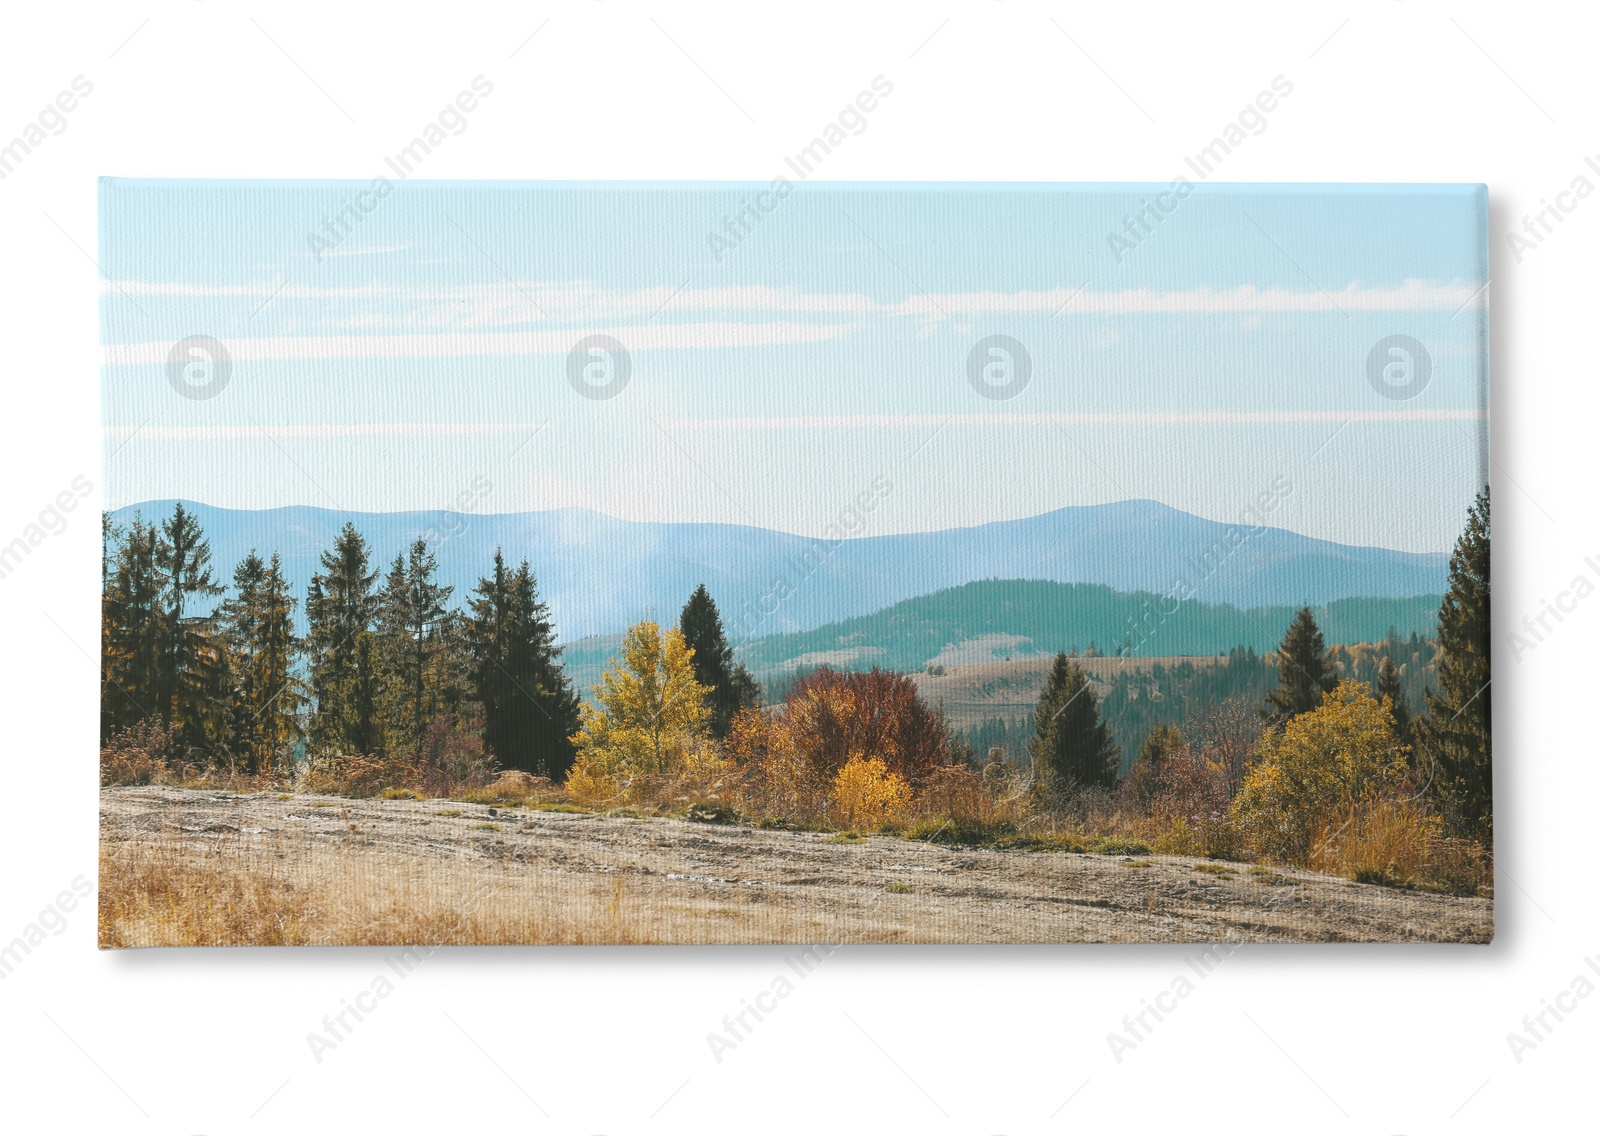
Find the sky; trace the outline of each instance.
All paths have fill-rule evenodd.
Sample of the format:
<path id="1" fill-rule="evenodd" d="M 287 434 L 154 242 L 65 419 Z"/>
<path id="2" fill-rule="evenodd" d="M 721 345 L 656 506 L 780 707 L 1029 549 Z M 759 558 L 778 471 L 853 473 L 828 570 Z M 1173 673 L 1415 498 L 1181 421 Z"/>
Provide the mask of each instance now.
<path id="1" fill-rule="evenodd" d="M 1215 520 L 1236 521 L 1264 495 L 1273 498 L 1272 524 L 1326 540 L 1415 551 L 1447 551 L 1487 468 L 1486 194 L 1481 186 L 1198 186 L 1180 199 L 1169 186 L 815 183 L 688 183 L 426 183 L 393 176 L 383 182 L 101 181 L 102 393 L 108 507 L 176 496 L 239 509 L 311 504 L 347 511 L 442 509 L 485 514 L 581 506 L 626 519 L 746 523 L 810 536 L 825 532 L 865 492 L 876 497 L 868 534 L 929 531 L 1131 498 L 1149 498 Z M 222 344 L 228 372 L 170 363 L 177 344 L 196 335 Z M 617 379 L 619 357 L 573 351 L 590 336 L 609 336 L 626 350 L 627 381 L 601 392 L 583 384 Z"/>

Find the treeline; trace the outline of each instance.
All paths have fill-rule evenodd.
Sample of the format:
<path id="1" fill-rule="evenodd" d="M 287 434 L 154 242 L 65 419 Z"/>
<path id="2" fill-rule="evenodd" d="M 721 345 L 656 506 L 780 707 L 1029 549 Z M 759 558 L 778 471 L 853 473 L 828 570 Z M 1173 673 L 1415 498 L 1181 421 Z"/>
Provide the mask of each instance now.
<path id="1" fill-rule="evenodd" d="M 1204 660 L 1151 663 L 1148 668 L 1120 671 L 1096 685 L 1103 713 L 1121 754 L 1122 770 L 1126 773 L 1145 738 L 1157 727 L 1168 725 L 1193 732 L 1220 707 L 1235 703 L 1258 707 L 1278 680 L 1274 656 L 1258 654 L 1252 647 L 1236 646 L 1219 662 Z M 1328 665 L 1341 677 L 1379 686 L 1380 672 L 1392 667 L 1397 683 L 1392 692 L 1397 714 L 1408 715 L 1424 705 L 1426 687 L 1433 673 L 1434 641 L 1413 634 L 1404 638 L 1394 629 L 1378 643 L 1333 646 L 1327 652 Z M 1028 742 L 1036 732 L 1032 710 L 1019 717 L 990 716 L 965 731 L 964 738 L 977 754 L 986 755 L 997 749 L 1013 761 L 1026 759 Z"/>
<path id="2" fill-rule="evenodd" d="M 124 528 L 103 517 L 102 744 L 121 731 L 157 726 L 177 751 L 199 762 L 249 774 L 285 771 L 308 749 L 347 754 L 490 754 L 501 766 L 559 779 L 572 764 L 579 700 L 562 672 L 551 619 L 526 561 L 513 569 L 500 554 L 460 609 L 451 608 L 452 588 L 438 583 L 436 559 L 421 539 L 383 571 L 371 564 L 371 551 L 361 533 L 347 523 L 306 588 L 304 635 L 295 630 L 299 597 L 292 595 L 278 556 L 250 553 L 234 569 L 228 585 L 218 578 L 204 533 L 181 503 L 160 523 L 137 519 Z"/>

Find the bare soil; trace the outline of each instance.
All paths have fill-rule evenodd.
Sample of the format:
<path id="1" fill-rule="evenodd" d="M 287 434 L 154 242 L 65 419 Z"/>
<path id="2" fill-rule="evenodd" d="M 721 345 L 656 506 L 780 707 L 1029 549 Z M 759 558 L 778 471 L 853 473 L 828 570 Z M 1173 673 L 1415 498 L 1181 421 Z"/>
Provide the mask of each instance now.
<path id="1" fill-rule="evenodd" d="M 533 943 L 1439 941 L 1483 943 L 1493 938 L 1493 901 L 1379 887 L 1306 872 L 1155 856 L 1134 857 L 954 848 L 881 835 L 861 839 L 667 819 L 576 814 L 437 801 L 382 801 L 142 787 L 101 790 L 101 941 L 103 946 L 265 943 Z"/>

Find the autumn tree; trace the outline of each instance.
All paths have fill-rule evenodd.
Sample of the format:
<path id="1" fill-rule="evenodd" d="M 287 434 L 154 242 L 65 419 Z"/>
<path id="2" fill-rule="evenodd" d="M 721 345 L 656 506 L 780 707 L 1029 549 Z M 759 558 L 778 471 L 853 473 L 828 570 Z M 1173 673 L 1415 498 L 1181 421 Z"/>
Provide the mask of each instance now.
<path id="1" fill-rule="evenodd" d="M 1295 615 L 1278 649 L 1277 658 L 1279 677 L 1278 686 L 1267 694 L 1263 714 L 1276 728 L 1297 715 L 1314 709 L 1320 704 L 1325 693 L 1333 689 L 1338 677 L 1328 664 L 1324 639 L 1309 606 L 1303 606 Z"/>
<path id="2" fill-rule="evenodd" d="M 690 649 L 676 626 L 663 631 L 655 621 L 644 621 L 631 627 L 622 642 L 620 659 L 614 658 L 594 691 L 595 704 L 582 707 L 580 731 L 573 737 L 581 761 L 594 771 L 619 776 L 666 774 L 704 740 L 708 724 L 707 688 L 696 680 Z"/>
<path id="3" fill-rule="evenodd" d="M 720 740 L 726 737 L 733 721 L 740 710 L 759 703 L 759 687 L 745 665 L 733 663 L 733 653 L 727 641 L 719 612 L 705 585 L 700 584 L 682 609 L 679 625 L 687 644 L 692 651 L 697 682 L 709 689 L 708 700 L 710 711 L 709 728 L 712 736 Z"/>
<path id="4" fill-rule="evenodd" d="M 538 597 L 535 580 L 526 560 L 515 570 L 508 569 L 501 551 L 497 549 L 491 576 L 481 579 L 469 602 L 471 614 L 465 625 L 466 647 L 471 660 L 473 686 L 484 713 L 484 742 L 489 751 L 503 766 L 562 780 L 571 765 L 575 751 L 571 738 L 580 727 L 579 702 L 559 664 L 559 653 L 548 608 Z"/>
<path id="5" fill-rule="evenodd" d="M 875 668 L 866 672 L 846 672 L 824 667 L 794 682 L 785 697 L 781 724 L 788 744 L 796 749 L 815 773 L 831 781 L 852 757 L 883 760 L 887 770 L 915 786 L 950 759 L 951 735 L 946 720 L 920 697 L 915 682 L 907 675 Z"/>
<path id="6" fill-rule="evenodd" d="M 315 711 L 310 722 L 311 743 L 346 753 L 377 753 L 380 749 L 381 673 L 368 669 L 378 663 L 369 643 L 366 652 L 361 649 L 362 636 L 372 630 L 380 602 L 372 590 L 379 571 L 369 569 L 369 551 L 366 541 L 352 523 L 347 522 L 331 548 L 320 555 L 321 571 L 313 575 L 307 589 L 306 612 L 308 627 L 306 646 Z"/>
<path id="7" fill-rule="evenodd" d="M 1438 690 L 1426 690 L 1427 717 L 1418 722 L 1418 742 L 1433 763 L 1432 793 L 1453 833 L 1482 841 L 1492 848 L 1492 735 L 1490 705 L 1490 493 L 1485 486 L 1468 512 L 1467 524 L 1451 556 L 1448 588 L 1439 608 L 1437 668 Z"/>
<path id="8" fill-rule="evenodd" d="M 1028 745 L 1034 764 L 1037 790 L 1044 799 L 1060 801 L 1085 788 L 1111 788 L 1116 784 L 1118 747 L 1112 743 L 1110 725 L 1102 719 L 1098 697 L 1086 672 L 1079 662 L 1058 653 L 1035 710 L 1035 735 Z"/>
<path id="9" fill-rule="evenodd" d="M 1313 840 L 1327 826 L 1353 817 L 1361 807 L 1374 803 L 1400 787 L 1408 772 L 1408 749 L 1396 734 L 1393 721 L 1365 683 L 1339 682 L 1317 708 L 1290 719 L 1281 732 L 1266 732 L 1257 750 L 1257 761 L 1246 776 L 1230 812 L 1260 852 L 1276 860 L 1303 865 L 1309 861 Z"/>

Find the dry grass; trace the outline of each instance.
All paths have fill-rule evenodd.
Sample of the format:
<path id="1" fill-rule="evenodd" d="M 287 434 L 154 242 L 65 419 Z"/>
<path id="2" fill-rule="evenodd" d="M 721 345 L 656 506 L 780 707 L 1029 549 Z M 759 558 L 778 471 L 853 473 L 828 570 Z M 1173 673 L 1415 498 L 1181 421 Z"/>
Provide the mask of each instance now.
<path id="1" fill-rule="evenodd" d="M 405 865 L 359 847 L 285 850 L 268 845 L 203 847 L 169 840 L 109 839 L 102 841 L 100 866 L 99 941 L 101 947 L 272 945 L 395 945 L 618 944 L 664 942 L 743 942 L 751 939 L 751 912 L 736 900 L 707 911 L 642 892 L 639 881 L 619 877 L 587 876 L 462 860 L 445 864 Z M 772 911 L 760 911 L 761 931 L 780 941 L 807 941 L 817 930 L 801 919 L 788 926 L 772 926 Z"/>

